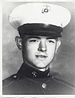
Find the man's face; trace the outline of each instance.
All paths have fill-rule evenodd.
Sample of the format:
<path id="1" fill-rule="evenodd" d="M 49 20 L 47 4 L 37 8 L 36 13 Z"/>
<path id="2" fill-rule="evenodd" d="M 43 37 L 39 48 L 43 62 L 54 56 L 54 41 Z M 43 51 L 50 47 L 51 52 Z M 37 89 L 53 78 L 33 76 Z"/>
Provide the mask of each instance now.
<path id="1" fill-rule="evenodd" d="M 22 50 L 23 56 L 23 60 L 26 61 L 34 67 L 39 68 L 44 68 L 48 66 L 51 62 L 53 58 L 56 51 L 57 46 L 57 42 L 56 39 L 51 39 L 50 37 L 38 36 L 33 36 L 35 37 L 29 36 L 31 37 L 24 38 L 23 41 L 23 46 Z"/>

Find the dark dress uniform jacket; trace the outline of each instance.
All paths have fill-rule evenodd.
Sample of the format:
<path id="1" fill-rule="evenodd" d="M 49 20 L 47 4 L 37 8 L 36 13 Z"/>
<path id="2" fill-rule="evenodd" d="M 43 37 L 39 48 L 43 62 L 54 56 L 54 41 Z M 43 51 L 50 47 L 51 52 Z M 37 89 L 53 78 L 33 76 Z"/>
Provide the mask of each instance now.
<path id="1" fill-rule="evenodd" d="M 53 73 L 51 73 L 50 74 L 49 69 L 47 71 L 43 72 L 37 70 L 33 68 L 28 66 L 29 65 L 23 64 L 20 69 L 17 73 L 18 74 L 13 75 L 10 77 L 4 80 L 3 81 L 3 94 L 6 95 L 45 95 L 43 94 L 48 95 L 49 95 L 53 94 L 51 95 L 58 94 L 74 94 L 74 90 L 73 86 L 68 83 L 64 81 L 59 78 L 57 78 L 57 75 Z"/>

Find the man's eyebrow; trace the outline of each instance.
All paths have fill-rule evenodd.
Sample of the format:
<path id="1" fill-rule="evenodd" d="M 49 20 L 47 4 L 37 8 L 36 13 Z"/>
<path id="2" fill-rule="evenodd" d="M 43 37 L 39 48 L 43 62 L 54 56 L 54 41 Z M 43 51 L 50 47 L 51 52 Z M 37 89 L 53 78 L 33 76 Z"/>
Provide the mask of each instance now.
<path id="1" fill-rule="evenodd" d="M 40 37 L 38 36 L 29 36 L 26 38 L 35 38 L 40 39 Z"/>
<path id="2" fill-rule="evenodd" d="M 49 36 L 45 39 L 53 39 L 57 40 L 58 39 L 50 36 Z"/>
<path id="3" fill-rule="evenodd" d="M 54 39 L 54 38 L 49 36 L 47 37 L 45 38 L 47 39 Z"/>

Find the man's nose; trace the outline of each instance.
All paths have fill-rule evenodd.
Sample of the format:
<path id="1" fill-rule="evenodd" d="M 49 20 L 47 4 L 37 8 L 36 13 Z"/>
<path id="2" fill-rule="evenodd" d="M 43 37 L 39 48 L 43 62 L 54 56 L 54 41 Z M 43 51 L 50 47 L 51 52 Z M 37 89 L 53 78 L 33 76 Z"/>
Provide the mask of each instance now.
<path id="1" fill-rule="evenodd" d="M 38 50 L 43 52 L 47 51 L 46 40 L 41 40 L 39 44 Z"/>

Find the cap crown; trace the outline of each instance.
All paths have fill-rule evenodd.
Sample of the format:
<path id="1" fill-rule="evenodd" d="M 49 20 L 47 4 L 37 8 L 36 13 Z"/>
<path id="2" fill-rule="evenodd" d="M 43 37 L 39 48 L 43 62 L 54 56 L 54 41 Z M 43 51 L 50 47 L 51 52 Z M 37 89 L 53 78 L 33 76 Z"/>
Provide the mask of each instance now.
<path id="1" fill-rule="evenodd" d="M 48 25 L 49 24 L 62 27 L 62 28 L 66 26 L 70 21 L 71 17 L 71 15 L 68 9 L 65 8 L 61 6 L 53 4 L 47 3 L 25 3 L 27 4 L 23 4 L 15 8 L 12 12 L 9 17 L 9 21 L 13 27 L 14 26 L 16 28 L 17 28 L 22 25 L 32 23 L 40 23 Z"/>

